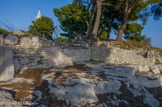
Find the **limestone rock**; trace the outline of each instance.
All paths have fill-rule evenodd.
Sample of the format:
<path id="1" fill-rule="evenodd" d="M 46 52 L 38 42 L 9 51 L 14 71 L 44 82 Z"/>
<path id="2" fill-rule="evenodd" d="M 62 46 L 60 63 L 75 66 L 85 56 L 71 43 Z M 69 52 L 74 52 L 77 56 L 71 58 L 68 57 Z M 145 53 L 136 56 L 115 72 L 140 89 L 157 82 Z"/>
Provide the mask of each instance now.
<path id="1" fill-rule="evenodd" d="M 36 36 L 32 37 L 32 38 L 31 42 L 32 40 L 32 45 L 34 48 L 38 48 L 39 46 L 39 41 L 40 41 L 38 36 Z"/>
<path id="2" fill-rule="evenodd" d="M 5 40 L 5 44 L 10 45 L 12 46 L 17 44 L 18 43 L 18 39 L 17 36 L 10 35 L 6 37 Z"/>
<path id="3" fill-rule="evenodd" d="M 1 36 L 0 34 L 0 44 L 3 44 L 4 39 L 2 34 Z"/>
<path id="4" fill-rule="evenodd" d="M 20 41 L 21 48 L 32 48 L 32 44 L 31 39 L 26 37 L 22 37 Z"/>
<path id="5" fill-rule="evenodd" d="M 148 65 L 139 65 L 139 72 L 142 73 L 146 73 L 150 71 L 150 69 Z"/>
<path id="6" fill-rule="evenodd" d="M 9 92 L 5 91 L 0 91 L 0 106 L 3 107 L 23 107 L 21 103 L 15 100 L 14 99 L 13 97 Z"/>
<path id="7" fill-rule="evenodd" d="M 26 59 L 23 59 L 19 62 L 24 65 L 25 65 L 29 63 L 31 61 L 29 59 L 25 58 Z"/>
<path id="8" fill-rule="evenodd" d="M 29 67 L 33 67 L 37 65 L 37 62 L 33 62 L 28 64 Z"/>
<path id="9" fill-rule="evenodd" d="M 157 65 L 153 65 L 151 66 L 150 67 L 150 68 L 154 74 L 160 74 L 160 71 Z"/>
<path id="10" fill-rule="evenodd" d="M 26 33 L 22 31 L 17 31 L 11 34 L 14 34 L 12 35 L 24 36 L 26 35 Z"/>
<path id="11" fill-rule="evenodd" d="M 49 66 L 60 67 L 64 67 L 69 65 L 73 65 L 73 63 L 72 58 L 67 56 L 62 52 L 61 48 L 57 47 L 52 47 L 51 50 L 50 55 L 48 60 L 49 64 Z"/>
<path id="12" fill-rule="evenodd" d="M 15 75 L 13 61 L 13 56 L 12 49 L 8 47 L 0 46 L 0 81 L 6 81 L 14 78 L 14 73 Z"/>
<path id="13" fill-rule="evenodd" d="M 18 59 L 16 59 L 18 58 L 14 59 L 14 65 L 15 71 L 20 69 L 20 65 Z"/>

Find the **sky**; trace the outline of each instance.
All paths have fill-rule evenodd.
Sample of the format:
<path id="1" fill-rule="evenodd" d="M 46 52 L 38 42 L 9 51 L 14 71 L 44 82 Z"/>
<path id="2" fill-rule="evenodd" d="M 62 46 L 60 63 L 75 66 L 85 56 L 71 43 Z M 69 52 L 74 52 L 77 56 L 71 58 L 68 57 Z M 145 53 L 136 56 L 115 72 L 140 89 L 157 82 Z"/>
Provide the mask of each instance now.
<path id="1" fill-rule="evenodd" d="M 35 18 L 38 12 L 38 11 L 40 7 L 41 13 L 41 15 L 46 16 L 47 16 L 53 19 L 54 23 L 55 26 L 59 26 L 59 22 L 53 12 L 53 8 L 59 8 L 66 5 L 70 3 L 72 3 L 73 0 L 0 0 L 0 28 L 5 28 L 5 24 L 6 25 L 12 26 L 13 30 L 23 30 L 27 31 L 29 26 L 31 25 L 33 20 L 35 20 Z M 152 44 L 154 47 L 158 47 L 162 49 L 162 17 L 159 21 L 155 21 L 151 16 L 148 20 L 147 25 L 145 25 L 142 34 L 152 38 Z M 111 37 L 113 38 L 117 37 L 112 34 Z"/>

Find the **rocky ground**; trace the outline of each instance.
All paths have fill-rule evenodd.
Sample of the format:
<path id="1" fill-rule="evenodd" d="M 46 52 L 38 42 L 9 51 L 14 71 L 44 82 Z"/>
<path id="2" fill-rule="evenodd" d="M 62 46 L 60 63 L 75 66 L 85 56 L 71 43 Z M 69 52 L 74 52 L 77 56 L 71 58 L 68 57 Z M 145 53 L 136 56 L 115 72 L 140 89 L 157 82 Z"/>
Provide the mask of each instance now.
<path id="1" fill-rule="evenodd" d="M 64 68 L 38 69 L 29 69 L 18 72 L 15 79 L 5 82 L 0 82 L 0 106 L 9 107 L 27 106 L 48 107 L 86 107 L 84 106 L 91 107 L 125 107 L 158 107 L 162 106 L 162 74 L 155 74 L 151 72 L 143 73 L 139 73 L 134 66 L 136 65 L 108 65 L 101 63 L 93 63 L 88 62 L 85 64 L 81 64 L 73 66 L 69 66 Z"/>

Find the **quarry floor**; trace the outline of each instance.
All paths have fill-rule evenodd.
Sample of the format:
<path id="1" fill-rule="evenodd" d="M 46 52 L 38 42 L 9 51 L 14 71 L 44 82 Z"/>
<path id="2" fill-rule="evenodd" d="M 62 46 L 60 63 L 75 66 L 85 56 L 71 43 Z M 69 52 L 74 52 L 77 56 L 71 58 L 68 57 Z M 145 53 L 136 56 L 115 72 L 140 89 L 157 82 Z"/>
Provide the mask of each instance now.
<path id="1" fill-rule="evenodd" d="M 21 106 L 42 107 L 102 107 L 158 107 L 162 106 L 162 88 L 160 85 L 160 79 L 158 79 L 162 77 L 162 74 L 156 75 L 152 74 L 151 72 L 147 74 L 139 74 L 133 67 L 124 65 L 108 65 L 101 63 L 89 62 L 85 64 L 80 64 L 72 66 L 68 66 L 63 68 L 51 68 L 47 69 L 39 68 L 22 70 L 22 71 L 16 73 L 16 77 L 12 80 L 4 82 L 0 82 L 0 91 L 6 91 L 12 94 L 14 100 L 19 102 L 26 101 L 32 103 L 31 105 L 25 104 L 21 104 Z M 7 105 L 1 105 L 4 107 Z"/>

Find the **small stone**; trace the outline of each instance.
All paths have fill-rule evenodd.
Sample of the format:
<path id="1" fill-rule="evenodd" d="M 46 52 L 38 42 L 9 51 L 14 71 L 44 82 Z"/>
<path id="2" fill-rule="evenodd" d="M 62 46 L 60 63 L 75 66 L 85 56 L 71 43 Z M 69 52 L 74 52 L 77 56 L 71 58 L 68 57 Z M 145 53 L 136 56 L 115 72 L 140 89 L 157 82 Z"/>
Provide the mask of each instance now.
<path id="1" fill-rule="evenodd" d="M 22 57 L 22 58 L 27 56 L 25 55 L 27 54 L 16 54 L 15 57 Z"/>
<path id="2" fill-rule="evenodd" d="M 29 67 L 33 67 L 37 65 L 37 62 L 32 62 L 34 63 L 29 63 L 28 65 Z"/>
<path id="3" fill-rule="evenodd" d="M 26 58 L 27 59 L 23 59 L 19 62 L 24 65 L 25 65 L 29 63 L 30 61 L 30 60 Z"/>

